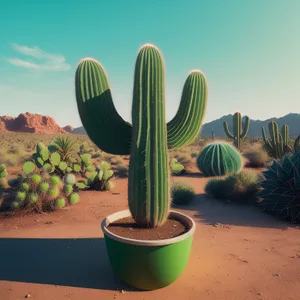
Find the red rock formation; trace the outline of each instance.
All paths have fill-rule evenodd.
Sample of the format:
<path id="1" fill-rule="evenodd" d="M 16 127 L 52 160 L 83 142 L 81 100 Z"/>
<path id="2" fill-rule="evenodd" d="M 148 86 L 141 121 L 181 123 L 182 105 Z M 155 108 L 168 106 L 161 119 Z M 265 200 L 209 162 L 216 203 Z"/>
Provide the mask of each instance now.
<path id="1" fill-rule="evenodd" d="M 72 133 L 74 129 L 72 126 L 68 125 L 62 128 L 69 133 Z"/>
<path id="2" fill-rule="evenodd" d="M 25 114 L 21 114 L 16 118 L 6 116 L 0 117 L 0 131 L 3 132 L 9 131 L 16 132 L 26 132 L 30 133 L 49 134 L 63 134 L 67 132 L 56 123 L 54 119 L 48 116 L 44 116 L 37 114 L 33 114 L 26 112 Z"/>

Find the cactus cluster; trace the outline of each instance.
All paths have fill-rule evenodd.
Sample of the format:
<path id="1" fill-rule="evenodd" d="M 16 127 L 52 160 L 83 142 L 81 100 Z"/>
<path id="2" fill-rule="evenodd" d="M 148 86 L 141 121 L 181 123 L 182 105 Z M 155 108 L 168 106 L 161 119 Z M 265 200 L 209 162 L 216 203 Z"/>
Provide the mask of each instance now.
<path id="1" fill-rule="evenodd" d="M 173 158 L 172 158 L 170 162 L 170 166 L 172 175 L 176 175 L 177 176 L 185 172 L 186 171 L 184 166 L 177 161 L 177 159 Z"/>
<path id="2" fill-rule="evenodd" d="M 289 144 L 289 129 L 287 125 L 283 125 L 281 129 L 281 130 L 280 134 L 278 130 L 278 125 L 275 121 L 271 121 L 268 125 L 269 128 L 270 138 L 267 138 L 266 136 L 264 127 L 262 127 L 262 135 L 264 143 L 264 146 L 266 150 L 270 156 L 276 159 L 281 159 L 284 155 L 289 153 L 293 151 Z"/>
<path id="3" fill-rule="evenodd" d="M 51 145 L 47 147 L 42 143 L 41 142 L 36 145 L 36 151 L 32 156 L 35 163 L 37 167 L 48 173 L 54 173 L 62 177 L 63 176 L 68 173 L 72 172 L 73 170 L 67 161 L 62 160 L 62 158 L 58 151 L 53 151 L 57 149 Z"/>
<path id="4" fill-rule="evenodd" d="M 132 111 L 132 126 L 118 114 L 113 103 L 108 79 L 102 65 L 93 59 L 85 59 L 80 62 L 77 68 L 75 81 L 76 85 L 76 96 L 79 113 L 82 123 L 92 141 L 103 151 L 113 154 L 126 155 L 130 154 L 128 194 L 128 202 L 131 213 L 138 225 L 154 228 L 163 224 L 168 218 L 170 205 L 168 149 L 177 148 L 190 143 L 198 136 L 206 108 L 207 88 L 205 77 L 199 70 L 193 71 L 189 74 L 184 86 L 178 112 L 170 122 L 166 125 L 165 108 L 165 90 L 164 67 L 162 56 L 158 48 L 147 43 L 140 50 L 136 59 L 134 81 Z"/>
<path id="5" fill-rule="evenodd" d="M 114 174 L 112 170 L 110 168 L 110 164 L 104 161 L 103 161 L 100 166 L 96 166 L 95 171 L 89 174 L 88 178 L 86 180 L 77 182 L 77 186 L 81 189 L 89 189 L 99 191 L 107 191 L 111 189 L 112 189 L 113 185 L 112 180 L 111 180 Z"/>
<path id="6" fill-rule="evenodd" d="M 285 155 L 282 160 L 274 160 L 272 165 L 268 167 L 267 171 L 263 172 L 264 179 L 261 183 L 262 190 L 257 195 L 262 199 L 260 203 L 264 210 L 273 214 L 278 218 L 287 219 L 294 223 L 300 223 L 300 150 L 291 155 Z"/>
<path id="7" fill-rule="evenodd" d="M 61 179 L 58 175 L 51 175 L 46 172 L 40 174 L 36 173 L 36 166 L 31 162 L 26 162 L 23 166 L 23 174 L 19 175 L 19 177 L 8 182 L 11 187 L 9 192 L 5 197 L 2 205 L 4 209 L 12 210 L 23 209 L 32 209 L 39 212 L 59 209 L 64 207 L 69 204 L 76 204 L 79 200 L 79 195 L 76 193 L 77 189 L 75 176 L 71 174 L 66 176 L 74 176 L 73 180 L 63 181 Z M 66 192 L 66 186 L 68 187 Z"/>
<path id="8" fill-rule="evenodd" d="M 224 130 L 226 134 L 229 138 L 234 140 L 234 144 L 239 150 L 240 146 L 240 143 L 241 139 L 245 138 L 248 132 L 250 123 L 250 120 L 248 116 L 245 116 L 245 120 L 243 124 L 242 122 L 242 118 L 240 112 L 236 112 L 233 116 L 233 130 L 232 134 L 229 130 L 227 121 L 224 121 L 223 124 Z"/>
<path id="9" fill-rule="evenodd" d="M 89 154 L 79 154 L 79 156 L 77 160 L 73 163 L 72 168 L 74 173 L 76 173 L 80 174 L 85 177 L 86 175 L 86 173 L 93 173 L 95 172 L 95 168 L 91 160 L 91 155 Z"/>
<path id="10" fill-rule="evenodd" d="M 5 187 L 6 185 L 6 178 L 8 174 L 7 172 L 6 165 L 4 164 L 0 164 L 0 189 Z"/>
<path id="11" fill-rule="evenodd" d="M 225 142 L 221 142 L 216 141 L 205 146 L 198 156 L 197 160 L 197 164 L 200 171 L 206 176 L 220 176 L 232 174 L 237 173 L 241 171 L 243 165 L 242 156 L 236 148 Z"/>

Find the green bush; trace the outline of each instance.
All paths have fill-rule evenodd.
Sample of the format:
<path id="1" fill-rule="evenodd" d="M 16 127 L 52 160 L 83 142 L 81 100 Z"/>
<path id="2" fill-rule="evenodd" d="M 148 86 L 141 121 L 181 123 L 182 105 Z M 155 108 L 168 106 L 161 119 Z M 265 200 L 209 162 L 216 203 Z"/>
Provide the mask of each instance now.
<path id="1" fill-rule="evenodd" d="M 266 151 L 261 144 L 254 144 L 249 148 L 244 151 L 243 150 L 243 155 L 246 159 L 247 161 L 245 165 L 246 167 L 253 168 L 263 168 L 267 166 L 271 159 L 267 152 Z"/>
<path id="2" fill-rule="evenodd" d="M 173 183 L 171 187 L 171 193 L 172 205 L 176 206 L 185 205 L 189 204 L 194 198 L 196 194 L 194 188 L 189 183 L 177 181 Z"/>
<path id="3" fill-rule="evenodd" d="M 259 181 L 260 177 L 256 171 L 248 169 L 245 169 L 239 173 L 228 176 L 222 179 L 215 179 L 211 180 L 206 184 L 205 188 L 205 192 L 211 197 L 221 199 L 225 199 L 229 201 L 248 202 L 253 202 L 256 198 L 257 193 L 259 190 Z"/>

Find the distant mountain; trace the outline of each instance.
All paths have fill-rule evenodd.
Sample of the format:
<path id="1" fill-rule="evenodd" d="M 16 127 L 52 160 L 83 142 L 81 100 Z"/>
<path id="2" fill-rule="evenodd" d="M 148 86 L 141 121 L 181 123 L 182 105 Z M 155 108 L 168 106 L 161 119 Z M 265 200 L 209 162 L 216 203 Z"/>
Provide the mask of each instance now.
<path id="1" fill-rule="evenodd" d="M 69 125 L 61 128 L 52 117 L 34 114 L 27 112 L 24 114 L 20 113 L 18 117 L 0 116 L 0 133 L 9 132 L 22 132 L 48 134 L 69 134 L 67 133 L 85 135 L 87 134 L 83 126 L 75 128 Z M 296 113 L 291 113 L 279 118 L 273 118 L 265 120 L 250 120 L 250 128 L 247 136 L 261 136 L 261 128 L 265 127 L 267 135 L 269 135 L 268 128 L 268 123 L 271 121 L 276 121 L 280 127 L 285 124 L 289 126 L 289 132 L 290 136 L 298 136 L 300 133 L 300 114 Z M 201 136 L 206 137 L 210 137 L 213 129 L 216 137 L 226 137 L 223 127 L 223 121 L 227 120 L 231 132 L 232 130 L 232 115 L 227 115 L 218 119 L 202 125 Z"/>
<path id="2" fill-rule="evenodd" d="M 279 118 L 272 118 L 265 120 L 254 120 L 250 119 L 250 125 L 249 129 L 248 136 L 262 136 L 261 129 L 263 126 L 266 131 L 267 136 L 269 136 L 268 125 L 269 122 L 274 121 L 278 123 L 279 129 L 285 124 L 289 126 L 289 136 L 298 136 L 300 133 L 300 114 L 295 113 L 291 113 Z M 225 137 L 226 135 L 223 128 L 223 122 L 227 120 L 230 131 L 232 132 L 233 118 L 232 120 L 233 115 L 230 114 L 222 117 L 216 120 L 210 122 L 203 125 L 201 132 L 201 136 L 207 137 L 211 135 L 213 129 L 216 137 Z"/>

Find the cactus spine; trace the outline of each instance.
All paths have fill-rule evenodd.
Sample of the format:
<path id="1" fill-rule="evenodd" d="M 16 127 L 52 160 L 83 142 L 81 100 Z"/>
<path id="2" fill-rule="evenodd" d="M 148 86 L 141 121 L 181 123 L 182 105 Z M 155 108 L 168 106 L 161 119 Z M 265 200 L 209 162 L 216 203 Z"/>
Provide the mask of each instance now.
<path id="1" fill-rule="evenodd" d="M 109 84 L 105 73 L 101 65 L 94 60 L 86 59 L 80 62 L 76 72 L 76 94 L 78 110 L 83 124 L 89 136 L 101 150 L 114 154 L 131 154 L 129 169 L 128 200 L 129 206 L 132 216 L 139 225 L 153 228 L 161 225 L 167 220 L 169 211 L 170 201 L 168 178 L 169 178 L 168 153 L 166 149 L 179 147 L 194 141 L 200 130 L 206 108 L 207 88 L 205 77 L 200 71 L 191 71 L 185 83 L 178 112 L 167 125 L 165 121 L 165 104 L 164 65 L 160 51 L 155 46 L 146 44 L 139 51 L 135 67 L 134 86 L 132 110 L 132 126 L 121 118 L 116 111 L 112 101 Z"/>
<path id="2" fill-rule="evenodd" d="M 233 133 L 230 132 L 229 129 L 227 121 L 223 121 L 224 130 L 226 134 L 229 138 L 234 140 L 234 144 L 239 150 L 240 146 L 240 143 L 241 139 L 245 138 L 248 132 L 250 123 L 250 120 L 248 116 L 245 116 L 245 120 L 243 125 L 242 122 L 242 118 L 240 113 L 236 112 L 233 116 Z"/>
<path id="3" fill-rule="evenodd" d="M 289 137 L 289 129 L 287 125 L 283 125 L 281 129 L 281 133 L 278 132 L 278 125 L 276 122 L 272 121 L 268 124 L 270 136 L 270 138 L 267 138 L 266 136 L 264 127 L 262 127 L 262 135 L 265 145 L 264 145 L 267 151 L 272 157 L 276 159 L 280 159 L 287 153 L 292 151 L 291 147 L 288 145 Z"/>

